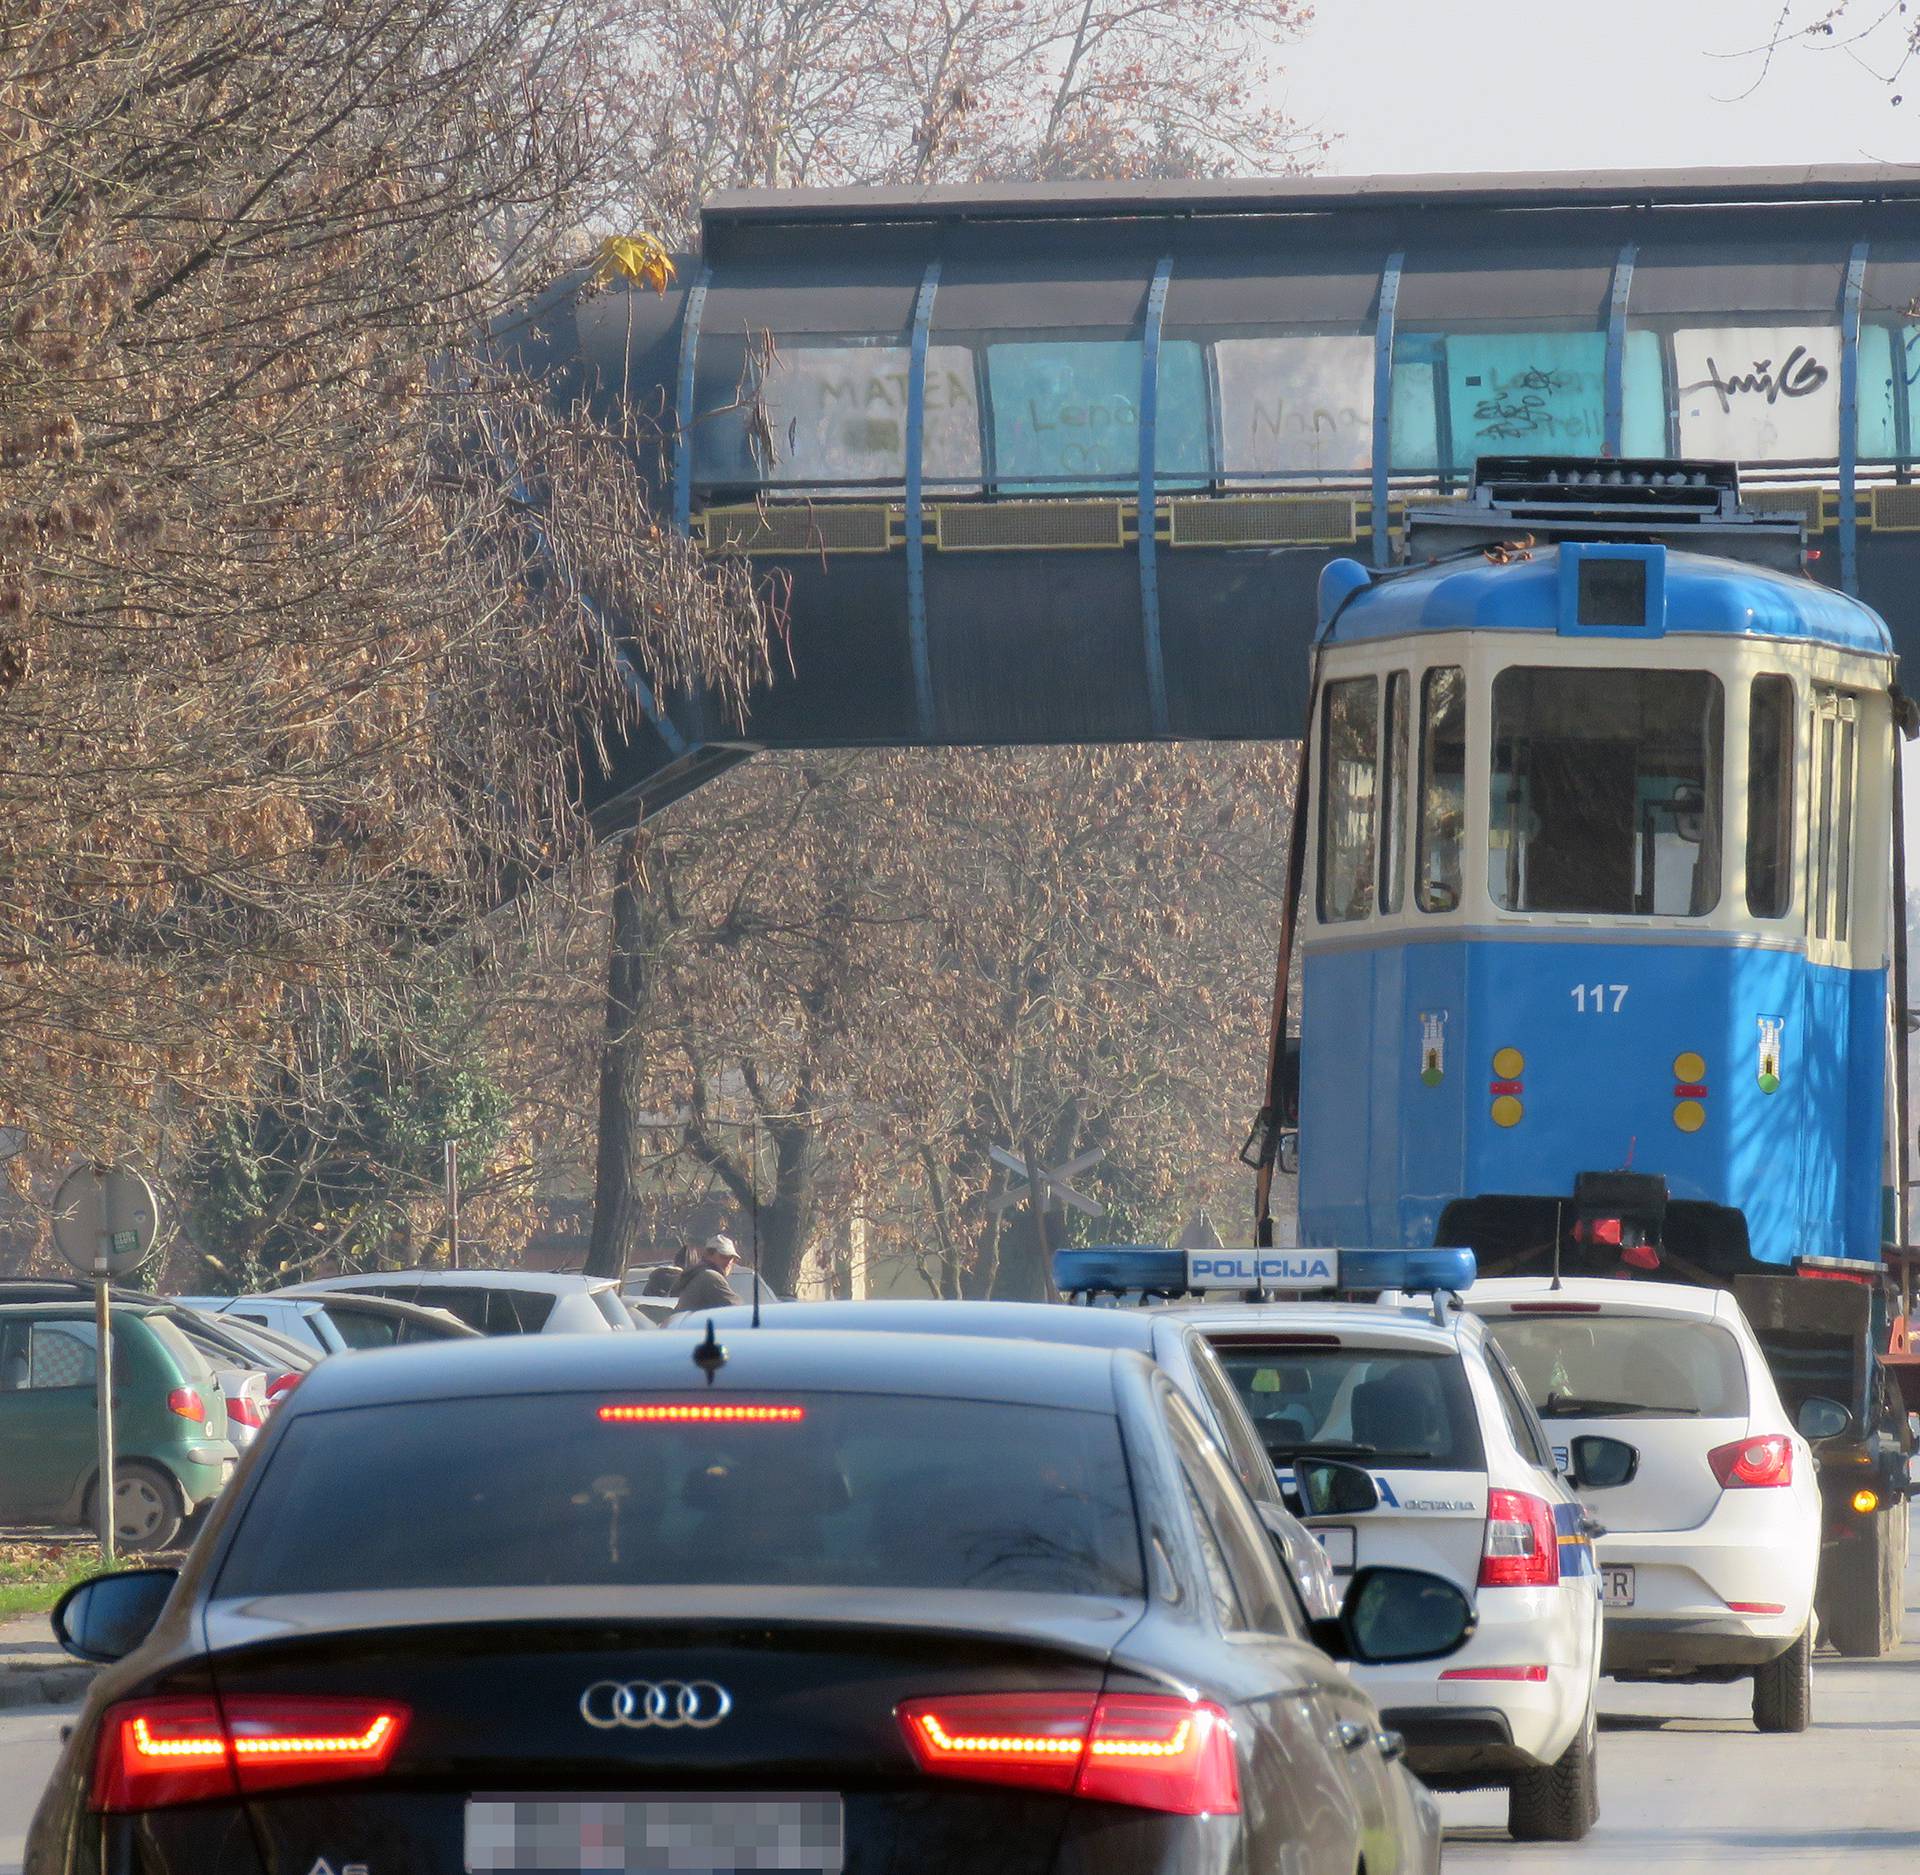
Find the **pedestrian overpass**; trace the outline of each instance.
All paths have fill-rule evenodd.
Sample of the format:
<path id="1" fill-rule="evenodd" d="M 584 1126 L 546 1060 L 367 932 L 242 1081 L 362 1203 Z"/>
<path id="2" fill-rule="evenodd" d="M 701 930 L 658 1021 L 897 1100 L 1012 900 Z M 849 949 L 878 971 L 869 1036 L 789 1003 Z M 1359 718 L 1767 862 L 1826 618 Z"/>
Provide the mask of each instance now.
<path id="1" fill-rule="evenodd" d="M 1459 494 L 1475 459 L 1488 453 L 1738 459 L 1752 503 L 1803 515 L 1819 551 L 1816 576 L 1856 591 L 1887 614 L 1903 649 L 1919 648 L 1920 178 L 1865 165 L 1837 169 L 734 193 L 705 210 L 702 247 L 664 297 L 631 285 L 583 296 L 572 279 L 545 297 L 520 343 L 563 393 L 626 401 L 659 420 L 670 442 L 659 496 L 680 528 L 787 581 L 791 660 L 739 727 L 702 697 L 643 698 L 647 722 L 590 789 L 603 828 L 655 809 L 753 748 L 1289 737 L 1301 732 L 1316 578 L 1332 555 L 1390 561 L 1408 503 Z"/>

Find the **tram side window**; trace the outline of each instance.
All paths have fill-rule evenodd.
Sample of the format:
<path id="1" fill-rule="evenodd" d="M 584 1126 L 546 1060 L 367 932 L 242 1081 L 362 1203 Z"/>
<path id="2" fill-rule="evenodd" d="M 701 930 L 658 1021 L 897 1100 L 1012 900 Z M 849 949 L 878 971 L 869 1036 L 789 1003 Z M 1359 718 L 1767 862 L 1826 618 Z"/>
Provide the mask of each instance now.
<path id="1" fill-rule="evenodd" d="M 1318 908 L 1321 922 L 1341 922 L 1367 918 L 1374 907 L 1379 711 L 1378 680 L 1368 677 L 1331 682 L 1324 692 L 1320 775 L 1321 809 Z"/>
<path id="2" fill-rule="evenodd" d="M 1498 674 L 1493 686 L 1492 783 L 1489 819 L 1489 886 L 1495 905 L 1510 911 L 1636 916 L 1702 916 L 1718 903 L 1721 869 L 1723 694 L 1719 680 L 1707 672 L 1606 668 L 1512 667 Z"/>
<path id="3" fill-rule="evenodd" d="M 1418 839 L 1416 856 L 1417 894 L 1421 911 L 1447 911 L 1458 907 L 1461 897 L 1461 861 L 1465 816 L 1466 694 L 1463 670 L 1459 666 L 1429 669 L 1422 678 Z"/>
<path id="4" fill-rule="evenodd" d="M 1815 738 L 1814 818 L 1810 857 L 1810 892 L 1813 938 L 1843 943 L 1847 940 L 1852 879 L 1850 850 L 1855 788 L 1855 707 L 1852 697 L 1824 689 L 1816 692 L 1814 719 Z"/>
<path id="5" fill-rule="evenodd" d="M 1779 675 L 1763 675 L 1753 679 L 1750 699 L 1748 761 L 1748 828 L 1746 862 L 1747 911 L 1755 917 L 1780 918 L 1789 912 L 1792 895 L 1794 792 L 1794 700 L 1792 679 Z"/>
<path id="6" fill-rule="evenodd" d="M 1379 900 L 1383 913 L 1396 914 L 1403 908 L 1406 847 L 1406 780 L 1409 730 L 1408 673 L 1399 670 L 1388 675 L 1386 694 L 1386 733 L 1383 747 L 1381 868 Z"/>

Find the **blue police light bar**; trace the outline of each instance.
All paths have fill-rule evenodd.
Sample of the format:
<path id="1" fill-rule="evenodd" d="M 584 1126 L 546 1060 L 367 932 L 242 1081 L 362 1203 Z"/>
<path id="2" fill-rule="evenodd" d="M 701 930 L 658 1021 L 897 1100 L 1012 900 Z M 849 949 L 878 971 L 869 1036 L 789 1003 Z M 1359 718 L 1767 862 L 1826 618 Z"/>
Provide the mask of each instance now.
<path id="1" fill-rule="evenodd" d="M 1160 1245 L 1112 1245 L 1055 1251 L 1053 1258 L 1054 1285 L 1064 1294 L 1137 1294 L 1172 1298 L 1190 1294 L 1267 1292 L 1280 1295 L 1376 1295 L 1387 1292 L 1456 1293 L 1470 1288 L 1477 1277 L 1477 1262 L 1470 1248 L 1181 1251 Z"/>

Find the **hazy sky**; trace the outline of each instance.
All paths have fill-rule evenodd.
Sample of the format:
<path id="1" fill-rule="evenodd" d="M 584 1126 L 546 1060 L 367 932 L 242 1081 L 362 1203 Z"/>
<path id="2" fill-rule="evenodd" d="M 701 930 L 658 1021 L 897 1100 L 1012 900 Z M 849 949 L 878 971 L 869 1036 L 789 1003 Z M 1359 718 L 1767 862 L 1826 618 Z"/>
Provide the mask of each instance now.
<path id="1" fill-rule="evenodd" d="M 1305 38 L 1282 51 L 1278 93 L 1291 116 L 1339 135 L 1324 171 L 1357 174 L 1914 161 L 1920 154 L 1920 65 L 1890 87 L 1882 79 L 1900 60 L 1902 17 L 1889 0 L 1853 0 L 1854 32 L 1884 17 L 1886 24 L 1852 45 L 1844 31 L 1817 50 L 1787 45 L 1763 80 L 1759 56 L 1782 12 L 1782 0 L 1322 0 Z M 1822 0 L 1792 0 L 1790 19 L 1810 22 L 1829 10 Z"/>

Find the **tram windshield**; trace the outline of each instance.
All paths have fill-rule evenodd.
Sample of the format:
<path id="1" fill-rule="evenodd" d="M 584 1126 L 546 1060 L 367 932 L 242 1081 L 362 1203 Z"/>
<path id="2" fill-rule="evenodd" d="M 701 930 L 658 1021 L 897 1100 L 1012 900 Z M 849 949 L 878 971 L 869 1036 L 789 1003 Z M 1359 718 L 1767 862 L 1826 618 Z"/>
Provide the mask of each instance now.
<path id="1" fill-rule="evenodd" d="M 1513 666 L 1494 678 L 1488 884 L 1495 904 L 1506 911 L 1699 917 L 1715 909 L 1721 878 L 1723 694 L 1719 680 L 1706 672 Z"/>

